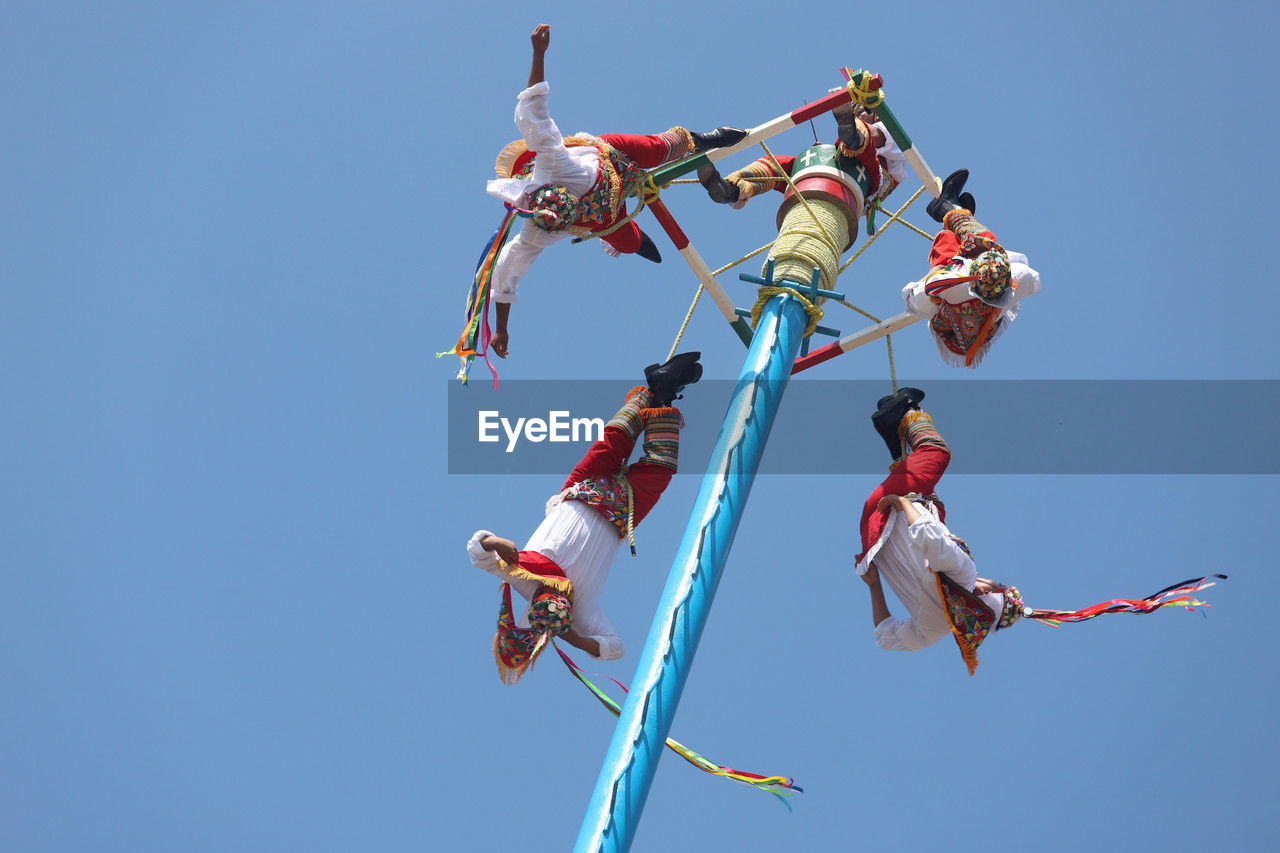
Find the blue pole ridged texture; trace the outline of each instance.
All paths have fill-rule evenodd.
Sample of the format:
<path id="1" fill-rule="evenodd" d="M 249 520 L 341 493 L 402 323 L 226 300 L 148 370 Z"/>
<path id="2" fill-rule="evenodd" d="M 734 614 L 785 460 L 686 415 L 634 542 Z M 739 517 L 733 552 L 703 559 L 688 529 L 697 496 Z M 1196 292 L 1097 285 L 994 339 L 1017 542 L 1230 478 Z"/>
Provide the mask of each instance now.
<path id="1" fill-rule="evenodd" d="M 575 848 L 576 853 L 612 853 L 630 848 L 736 531 L 803 336 L 807 318 L 801 302 L 783 293 L 772 298 L 764 307 L 658 608 L 582 824 Z"/>

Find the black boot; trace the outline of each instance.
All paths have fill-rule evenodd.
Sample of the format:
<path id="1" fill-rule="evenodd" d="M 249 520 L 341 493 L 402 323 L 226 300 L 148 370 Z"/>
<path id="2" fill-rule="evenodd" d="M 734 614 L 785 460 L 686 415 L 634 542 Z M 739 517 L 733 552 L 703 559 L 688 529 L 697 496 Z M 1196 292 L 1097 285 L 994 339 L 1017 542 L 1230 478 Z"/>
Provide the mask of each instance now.
<path id="1" fill-rule="evenodd" d="M 693 351 L 678 354 L 662 364 L 653 364 L 645 369 L 646 384 L 653 398 L 653 407 L 669 407 L 673 400 L 677 399 L 686 386 L 697 382 L 702 377 L 702 366 L 699 362 L 701 352 Z"/>
<path id="2" fill-rule="evenodd" d="M 720 127 L 704 133 L 690 132 L 694 143 L 694 153 L 699 153 L 709 150 L 729 146 L 737 143 L 747 136 L 747 131 L 730 127 Z"/>
<path id="3" fill-rule="evenodd" d="M 641 243 L 636 253 L 641 257 L 656 263 L 661 263 L 661 256 L 656 246 L 648 235 L 641 231 Z"/>
<path id="4" fill-rule="evenodd" d="M 830 112 L 837 122 L 838 139 L 848 148 L 856 150 L 859 146 L 860 141 L 856 129 L 857 108 L 852 101 L 838 105 Z"/>
<path id="5" fill-rule="evenodd" d="M 901 441 L 898 435 L 898 427 L 908 411 L 919 408 L 918 404 L 926 394 L 918 388 L 904 387 L 894 394 L 883 397 L 878 401 L 878 408 L 871 418 L 874 427 L 885 442 L 895 462 L 901 455 Z"/>
<path id="6" fill-rule="evenodd" d="M 961 193 L 969 175 L 968 169 L 960 169 L 950 174 L 943 182 L 939 197 L 931 201 L 927 207 L 928 214 L 938 223 L 942 223 L 946 214 L 952 210 L 962 208 L 967 209 L 970 213 L 974 212 L 975 201 L 971 193 Z"/>
<path id="7" fill-rule="evenodd" d="M 700 182 L 708 192 L 711 199 L 716 203 L 729 204 L 738 203 L 740 195 L 740 189 L 738 185 L 727 182 L 723 179 L 714 165 L 706 164 L 698 168 L 697 175 Z"/>

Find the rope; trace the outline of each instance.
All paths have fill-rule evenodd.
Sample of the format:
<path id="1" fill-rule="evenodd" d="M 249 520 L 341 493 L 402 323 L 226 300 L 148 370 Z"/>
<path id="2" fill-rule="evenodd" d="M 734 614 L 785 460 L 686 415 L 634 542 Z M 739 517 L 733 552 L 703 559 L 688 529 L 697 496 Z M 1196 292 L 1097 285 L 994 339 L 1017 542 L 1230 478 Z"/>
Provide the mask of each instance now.
<path id="1" fill-rule="evenodd" d="M 898 389 L 896 378 L 896 374 L 891 335 L 886 335 L 885 337 L 887 348 L 891 382 L 891 393 L 897 393 Z"/>
<path id="2" fill-rule="evenodd" d="M 674 356 L 684 334 L 696 308 L 705 290 L 705 286 L 700 282 L 698 288 L 673 343 L 668 355 L 668 360 Z M 771 242 L 711 272 L 712 278 L 771 248 L 775 242 Z"/>
<path id="3" fill-rule="evenodd" d="M 634 219 L 649 203 L 658 198 L 660 189 L 666 188 L 669 184 L 665 184 L 660 187 L 654 183 L 652 175 L 646 172 L 645 178 L 638 183 L 633 193 L 639 199 L 635 210 L 626 216 L 618 220 L 608 228 L 598 231 L 594 231 L 576 237 L 571 241 L 575 244 L 591 239 L 604 237 L 612 233 Z"/>
<path id="4" fill-rule="evenodd" d="M 667 357 L 668 361 L 674 357 L 684 334 L 703 293 L 706 287 L 700 282 L 698 288 L 681 325 L 676 335 Z"/>
<path id="5" fill-rule="evenodd" d="M 871 75 L 864 72 L 862 78 L 861 84 L 855 82 L 854 78 L 849 73 L 849 69 L 845 68 L 842 72 L 848 81 L 846 87 L 851 99 L 868 109 L 874 109 L 883 104 L 884 98 L 883 90 L 870 90 Z"/>
<path id="6" fill-rule="evenodd" d="M 904 226 L 918 234 L 932 241 L 935 235 L 924 230 L 903 219 L 897 219 L 898 223 Z M 882 212 L 889 212 L 876 201 L 875 207 Z M 895 221 L 891 219 L 890 221 Z"/>
<path id="7" fill-rule="evenodd" d="M 633 557 L 637 555 L 634 536 L 634 496 L 632 487 L 627 476 L 628 466 L 624 460 L 621 464 L 619 472 L 616 476 L 626 489 L 627 495 L 627 507 L 626 530 L 631 553 Z"/>
<path id="8" fill-rule="evenodd" d="M 886 231 L 893 222 L 898 221 L 907 208 L 923 193 L 925 188 L 922 186 L 896 211 L 885 222 L 840 268 L 838 272 L 843 272 L 871 245 Z"/>
<path id="9" fill-rule="evenodd" d="M 791 178 L 782 168 L 763 140 L 761 145 L 777 173 L 785 177 L 789 187 L 801 202 L 815 229 L 809 229 L 792 219 L 793 208 L 785 217 L 777 239 L 713 271 L 713 277 L 771 248 L 776 250 L 769 255 L 775 260 L 775 280 L 786 277 L 804 276 L 816 266 L 827 289 L 833 289 L 836 278 L 844 271 L 896 221 L 929 239 L 933 237 L 900 217 L 926 190 L 923 186 L 916 190 L 853 255 L 848 261 L 836 268 L 841 251 L 830 236 L 827 226 L 847 227 L 847 219 L 834 205 L 816 199 L 817 210 L 798 192 Z M 786 292 L 801 301 L 807 316 L 806 337 L 811 336 L 824 313 L 821 308 L 793 287 L 765 286 L 758 289 L 758 298 L 751 311 L 752 327 L 756 325 L 765 304 L 775 295 Z M 667 356 L 668 360 L 674 356 L 706 287 L 700 282 Z M 892 391 L 897 392 L 896 368 L 891 335 L 885 335 Z M 633 555 L 635 551 L 631 525 L 631 488 L 623 476 L 628 492 L 628 534 Z M 821 240 L 833 256 L 815 252 L 813 247 L 804 247 L 805 240 Z M 870 313 L 844 300 L 837 302 L 877 323 L 883 322 Z M 640 188 L 656 196 L 658 189 L 650 180 Z M 774 182 L 776 177 L 748 177 L 743 180 L 762 182 Z M 676 179 L 663 186 L 677 183 L 701 183 L 695 179 Z M 643 197 L 636 213 L 648 202 L 650 197 Z M 877 201 L 874 208 L 887 212 Z"/>
<path id="10" fill-rule="evenodd" d="M 771 241 L 763 246 L 723 266 L 712 272 L 712 275 L 715 276 L 730 269 L 771 248 L 777 241 Z"/>
<path id="11" fill-rule="evenodd" d="M 896 378 L 896 368 L 894 358 L 892 343 L 892 335 L 885 335 L 890 374 L 892 393 L 896 393 L 898 389 Z M 835 300 L 840 304 L 856 312 L 878 324 L 882 321 L 870 313 L 844 300 Z"/>
<path id="12" fill-rule="evenodd" d="M 815 225 L 822 230 L 822 235 L 830 246 L 837 257 L 842 250 L 825 230 L 806 198 L 800 193 L 795 185 L 791 176 L 780 165 L 763 139 L 760 144 L 778 174 L 785 178 L 788 186 L 812 217 Z M 834 283 L 834 279 L 828 284 L 828 290 Z"/>
<path id="13" fill-rule="evenodd" d="M 834 289 L 838 271 L 840 251 L 824 239 L 827 227 L 848 230 L 848 221 L 843 211 L 832 202 L 815 198 L 806 204 L 806 210 L 797 205 L 786 213 L 777 239 L 769 256 L 774 262 L 774 280 L 788 279 L 804 285 L 811 281 L 813 268 L 819 268 L 823 289 Z M 814 227 L 812 219 L 818 222 L 818 228 Z"/>
<path id="14" fill-rule="evenodd" d="M 807 316 L 807 323 L 804 338 L 812 335 L 819 321 L 823 315 L 822 309 L 793 287 L 781 286 L 761 286 L 758 290 L 758 298 L 751 310 L 751 322 L 753 327 L 757 324 L 765 304 L 774 296 L 781 294 L 790 294 L 801 302 L 805 309 Z"/>

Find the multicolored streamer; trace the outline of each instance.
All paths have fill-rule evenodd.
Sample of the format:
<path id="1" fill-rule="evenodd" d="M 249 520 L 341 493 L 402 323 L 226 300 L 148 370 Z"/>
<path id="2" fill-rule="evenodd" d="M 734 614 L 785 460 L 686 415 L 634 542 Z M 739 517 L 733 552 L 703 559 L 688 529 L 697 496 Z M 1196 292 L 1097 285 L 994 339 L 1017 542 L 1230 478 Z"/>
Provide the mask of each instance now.
<path id="1" fill-rule="evenodd" d="M 1167 587 L 1143 599 L 1115 599 L 1097 604 L 1080 610 L 1072 611 L 1029 609 L 1028 617 L 1055 628 L 1064 622 L 1081 622 L 1106 613 L 1150 613 L 1165 607 L 1180 606 L 1190 610 L 1211 605 L 1192 597 L 1192 594 L 1215 585 L 1216 581 L 1209 578 L 1226 579 L 1225 574 L 1214 574 L 1198 579 L 1187 580 Z"/>
<path id="2" fill-rule="evenodd" d="M 786 798 L 797 792 L 804 792 L 790 777 L 776 776 L 767 776 L 718 765 L 668 737 L 666 741 L 667 747 L 693 765 L 706 773 L 717 775 L 772 794 L 790 810 L 791 806 Z M 553 640 L 552 644 L 570 672 L 594 694 L 601 704 L 615 716 L 620 716 L 620 706 L 587 678 L 584 672 Z M 605 676 L 625 693 L 629 690 L 625 685 L 609 676 Z"/>
<path id="3" fill-rule="evenodd" d="M 459 380 L 466 386 L 470 369 L 476 355 L 481 355 L 494 378 L 494 388 L 498 386 L 497 371 L 487 355 L 487 349 L 492 336 L 488 321 L 492 274 L 499 254 L 509 235 L 518 211 L 509 207 L 502 222 L 486 244 L 480 255 L 464 312 L 464 327 L 458 341 L 450 351 L 437 353 L 437 357 L 453 354 L 460 357 Z"/>

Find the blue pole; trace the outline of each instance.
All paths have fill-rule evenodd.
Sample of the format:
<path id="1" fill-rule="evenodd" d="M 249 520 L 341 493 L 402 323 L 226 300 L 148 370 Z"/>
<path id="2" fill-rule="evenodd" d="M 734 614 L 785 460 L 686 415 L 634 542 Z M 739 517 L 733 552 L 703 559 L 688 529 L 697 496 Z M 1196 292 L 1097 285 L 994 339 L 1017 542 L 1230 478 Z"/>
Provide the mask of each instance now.
<path id="1" fill-rule="evenodd" d="M 747 498 L 803 336 L 807 318 L 802 304 L 788 294 L 774 296 L 763 310 L 658 608 L 578 836 L 575 853 L 611 853 L 629 850 L 705 624 Z"/>

